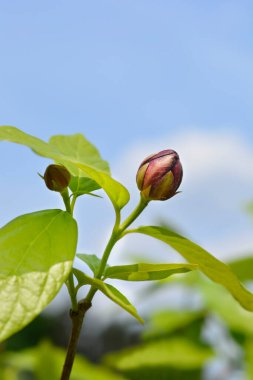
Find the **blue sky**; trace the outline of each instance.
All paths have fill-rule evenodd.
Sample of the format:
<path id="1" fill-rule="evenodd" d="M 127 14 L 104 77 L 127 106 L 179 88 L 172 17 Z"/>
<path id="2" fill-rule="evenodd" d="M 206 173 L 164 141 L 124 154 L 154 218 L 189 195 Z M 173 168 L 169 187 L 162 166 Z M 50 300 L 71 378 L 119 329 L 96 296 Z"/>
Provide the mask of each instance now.
<path id="1" fill-rule="evenodd" d="M 132 188 L 134 202 L 137 197 L 134 179 L 136 169 L 145 155 L 167 148 L 178 148 L 185 171 L 182 198 L 176 197 L 168 203 L 156 204 L 143 217 L 142 222 L 150 221 L 159 216 L 172 219 L 190 236 L 221 256 L 228 251 L 249 251 L 253 245 L 250 219 L 242 212 L 243 204 L 253 196 L 253 135 L 252 120 L 253 78 L 252 19 L 253 13 L 252 1 L 172 1 L 162 0 L 56 1 L 0 0 L 0 43 L 1 49 L 0 72 L 0 124 L 12 125 L 45 139 L 53 134 L 81 132 L 99 148 L 104 158 L 110 160 L 115 176 Z M 59 205 L 56 195 L 46 191 L 36 173 L 45 169 L 45 160 L 35 156 L 25 148 L 3 143 L 0 155 L 4 180 L 1 187 L 1 223 L 5 223 L 18 214 Z M 77 215 L 84 230 L 90 230 L 87 235 L 80 234 L 80 245 L 85 251 L 100 249 L 108 232 L 104 226 L 114 216 L 108 204 L 96 199 L 82 200 Z"/>
<path id="2" fill-rule="evenodd" d="M 152 138 L 184 129 L 193 124 L 201 129 L 217 129 L 224 127 L 230 130 L 239 129 L 248 138 L 253 138 L 251 105 L 253 88 L 251 24 L 252 16 L 252 3 L 248 1 L 150 1 L 146 0 L 110 1 L 49 1 L 37 2 L 25 0 L 21 2 L 0 0 L 1 73 L 1 124 L 11 124 L 44 138 L 56 133 L 68 133 L 80 131 L 97 144 L 106 158 L 118 158 L 123 147 L 145 137 Z"/>

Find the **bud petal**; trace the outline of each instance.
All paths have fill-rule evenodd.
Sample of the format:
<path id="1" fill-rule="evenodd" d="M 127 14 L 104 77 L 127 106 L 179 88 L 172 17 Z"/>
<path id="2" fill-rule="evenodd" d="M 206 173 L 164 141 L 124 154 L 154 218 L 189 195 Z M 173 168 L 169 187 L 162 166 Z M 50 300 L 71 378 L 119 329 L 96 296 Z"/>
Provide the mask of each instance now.
<path id="1" fill-rule="evenodd" d="M 142 188 L 143 184 L 146 171 L 149 165 L 149 163 L 147 163 L 145 164 L 139 168 L 138 174 L 136 178 L 137 184 L 137 185 L 139 189 Z"/>
<path id="2" fill-rule="evenodd" d="M 48 166 L 44 174 L 44 180 L 46 185 L 50 190 L 54 191 L 61 192 L 67 188 L 69 184 L 71 179 L 71 175 L 67 169 L 62 165 L 59 165 L 53 164 Z"/>
<path id="3" fill-rule="evenodd" d="M 141 164 L 137 172 L 136 181 L 137 181 L 137 185 L 143 197 L 148 200 L 165 200 L 170 198 L 175 195 L 178 188 L 181 182 L 183 171 L 181 165 L 178 154 L 174 150 L 168 149 L 152 155 L 147 157 Z"/>

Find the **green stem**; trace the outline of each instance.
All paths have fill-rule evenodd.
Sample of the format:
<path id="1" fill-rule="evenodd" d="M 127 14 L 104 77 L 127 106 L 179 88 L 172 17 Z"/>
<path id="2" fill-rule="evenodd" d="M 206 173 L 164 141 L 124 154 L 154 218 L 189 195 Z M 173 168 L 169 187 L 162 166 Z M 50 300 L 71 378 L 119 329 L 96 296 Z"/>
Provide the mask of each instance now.
<path id="1" fill-rule="evenodd" d="M 119 233 L 118 234 L 119 229 L 120 219 L 120 211 L 116 209 L 115 208 L 116 217 L 114 227 L 110 238 L 107 244 L 103 254 L 98 272 L 96 276 L 96 278 L 101 279 L 101 278 L 103 274 L 110 254 L 112 249 L 116 242 L 117 242 Z M 94 296 L 98 289 L 93 286 L 92 285 L 85 299 L 86 301 L 91 303 Z"/>
<path id="2" fill-rule="evenodd" d="M 75 204 L 77 197 L 74 193 L 72 196 L 72 200 L 70 206 L 72 216 L 73 215 L 74 209 Z"/>
<path id="3" fill-rule="evenodd" d="M 68 278 L 66 282 L 66 284 L 70 297 L 72 305 L 72 309 L 74 312 L 78 310 L 78 305 L 76 296 L 76 292 L 74 282 L 74 277 L 72 269 L 71 271 Z M 66 188 L 60 193 L 64 202 L 66 209 L 66 211 L 73 215 L 73 209 L 74 207 L 73 200 L 71 204 L 70 203 L 70 199 L 69 195 L 68 188 Z"/>
<path id="4" fill-rule="evenodd" d="M 76 296 L 76 292 L 74 284 L 74 276 L 72 270 L 71 271 L 69 275 L 68 280 L 66 282 L 66 286 L 67 286 L 71 301 L 73 311 L 77 311 L 78 309 L 78 305 Z"/>
<path id="5" fill-rule="evenodd" d="M 82 300 L 78 303 L 78 307 L 76 311 L 70 310 L 70 317 L 72 322 L 72 326 L 71 335 L 69 341 L 67 352 L 62 372 L 60 380 L 69 380 L 77 349 L 78 342 L 81 331 L 82 325 L 83 325 L 83 321 L 86 311 L 91 307 L 91 303 L 86 301 L 87 300 Z"/>
<path id="6" fill-rule="evenodd" d="M 73 212 L 73 211 L 70 204 L 70 199 L 69 195 L 68 188 L 65 189 L 60 193 L 63 199 L 66 209 L 66 211 L 70 213 L 72 216 Z"/>
<path id="7" fill-rule="evenodd" d="M 148 201 L 144 200 L 141 195 L 139 204 L 120 226 L 120 212 L 116 210 L 116 217 L 115 224 L 113 229 L 112 234 L 108 242 L 102 257 L 100 267 L 96 278 L 100 279 L 103 275 L 108 259 L 112 249 L 117 242 L 117 241 L 121 239 L 123 233 L 130 224 L 138 217 L 148 204 Z M 87 295 L 85 299 L 86 301 L 91 302 L 97 290 L 94 286 L 91 286 L 90 290 Z"/>
<path id="8" fill-rule="evenodd" d="M 108 260 L 110 254 L 113 247 L 117 241 L 117 235 L 116 233 L 112 233 L 111 238 L 110 238 L 106 247 L 103 255 L 101 261 L 98 273 L 97 272 L 96 278 L 100 279 L 102 276 Z M 94 296 L 97 291 L 97 288 L 92 285 L 85 299 L 87 302 L 91 303 Z"/>
<path id="9" fill-rule="evenodd" d="M 103 256 L 102 257 L 101 262 L 98 273 L 97 274 L 96 278 L 99 278 L 99 280 L 102 276 L 108 260 L 110 254 L 112 249 L 117 241 L 118 239 L 118 234 L 116 233 L 112 233 L 110 240 L 109 240 L 104 252 Z"/>
<path id="10" fill-rule="evenodd" d="M 150 201 L 145 200 L 141 195 L 139 203 L 135 209 L 133 211 L 120 226 L 119 229 L 119 233 L 122 234 L 126 229 L 141 213 L 147 206 L 149 202 Z"/>

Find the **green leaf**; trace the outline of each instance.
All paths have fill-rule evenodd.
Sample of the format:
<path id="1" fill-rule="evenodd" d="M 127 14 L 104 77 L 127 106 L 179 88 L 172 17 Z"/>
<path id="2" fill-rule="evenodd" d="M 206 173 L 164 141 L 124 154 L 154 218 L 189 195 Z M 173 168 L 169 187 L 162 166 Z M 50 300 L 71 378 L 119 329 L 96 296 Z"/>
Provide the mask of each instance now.
<path id="1" fill-rule="evenodd" d="M 147 235 L 157 239 L 169 245 L 177 251 L 189 262 L 193 264 L 197 264 L 202 272 L 213 281 L 224 286 L 243 307 L 249 311 L 253 311 L 253 294 L 246 290 L 239 281 L 236 276 L 227 265 L 217 259 L 198 245 L 192 242 L 186 238 L 166 228 L 153 226 L 148 227 L 144 226 L 133 230 L 129 230 L 128 233 L 139 233 Z"/>
<path id="2" fill-rule="evenodd" d="M 71 135 L 57 135 L 50 137 L 49 144 L 54 147 L 63 155 L 70 157 L 74 157 L 78 162 L 82 163 L 87 164 L 104 172 L 110 175 L 110 171 L 108 163 L 102 159 L 98 151 L 93 144 L 92 144 L 81 134 L 75 134 Z M 100 188 L 100 186 L 93 180 L 88 177 L 85 177 L 85 173 L 74 165 L 72 166 L 71 172 L 73 176 L 69 187 L 75 194 L 79 195 L 91 192 Z"/>
<path id="3" fill-rule="evenodd" d="M 75 163 L 77 167 L 84 171 L 87 174 L 97 183 L 98 183 L 100 187 L 104 189 L 110 199 L 116 210 L 121 209 L 129 202 L 130 196 L 128 190 L 121 184 L 115 180 L 111 178 L 108 174 L 94 170 L 94 169 L 83 164 Z"/>
<path id="4" fill-rule="evenodd" d="M 13 220 L 0 229 L 0 342 L 26 325 L 46 307 L 57 294 L 67 277 L 71 269 L 75 253 L 77 241 L 77 226 L 75 221 L 70 214 L 61 210 L 47 210 L 24 215 Z"/>
<path id="5" fill-rule="evenodd" d="M 228 265 L 241 281 L 248 281 L 253 280 L 253 256 L 250 256 L 246 257 L 229 262 Z"/>
<path id="6" fill-rule="evenodd" d="M 69 186 L 69 187 L 75 196 L 79 197 L 79 196 L 87 194 L 94 195 L 92 192 L 101 188 L 95 181 L 87 177 L 82 177 L 72 176 Z"/>
<path id="7" fill-rule="evenodd" d="M 121 184 L 115 180 L 107 174 L 99 171 L 87 165 L 81 164 L 77 162 L 71 161 L 78 168 L 84 171 L 84 173 L 94 180 L 107 194 L 113 205 L 115 210 L 119 210 L 125 206 L 129 202 L 130 196 L 128 190 Z M 68 161 L 62 160 L 58 162 L 60 162 L 68 168 Z"/>
<path id="8" fill-rule="evenodd" d="M 91 186 L 94 186 L 94 183 L 97 185 L 96 189 L 103 188 L 114 205 L 115 209 L 120 209 L 126 205 L 130 198 L 128 190 L 121 184 L 109 176 L 109 168 L 106 162 L 98 158 L 96 153 L 94 158 L 89 156 L 89 151 L 92 151 L 94 156 L 94 146 L 90 145 L 87 155 L 83 151 L 81 154 L 79 146 L 77 149 L 77 154 L 73 148 L 73 144 L 80 145 L 81 149 L 87 147 L 87 140 L 79 137 L 83 135 L 76 134 L 73 138 L 71 147 L 67 149 L 67 139 L 72 137 L 68 135 L 64 140 L 64 136 L 55 136 L 50 141 L 50 145 L 53 149 L 53 153 L 57 149 L 58 159 L 56 156 L 55 160 L 67 167 L 73 176 L 82 177 L 88 177 L 94 181 L 92 182 L 88 182 L 86 188 L 87 192 L 91 192 Z M 80 188 L 76 180 L 71 185 L 73 191 L 81 192 L 85 190 L 84 185 L 84 181 L 79 183 L 81 183 Z"/>
<path id="9" fill-rule="evenodd" d="M 73 271 L 78 280 L 79 284 L 87 284 L 92 285 L 103 293 L 114 302 L 117 304 L 137 319 L 140 323 L 144 323 L 143 319 L 139 316 L 135 308 L 123 294 L 117 289 L 111 285 L 103 282 L 104 281 L 94 278 L 92 278 L 85 274 L 79 270 L 74 268 Z"/>
<path id="10" fill-rule="evenodd" d="M 15 127 L 0 127 L 0 140 L 5 140 L 21 144 L 29 147 L 35 151 L 38 154 L 45 157 L 50 158 L 63 165 L 69 170 L 72 175 L 76 176 L 80 173 L 79 169 L 83 172 L 85 177 L 88 177 L 97 183 L 98 186 L 104 189 L 113 204 L 115 210 L 123 208 L 128 202 L 130 198 L 128 190 L 122 185 L 107 174 L 99 169 L 86 164 L 86 162 L 79 162 L 77 158 L 72 154 L 69 153 L 69 151 L 65 152 L 63 150 L 59 151 L 56 145 L 46 143 L 46 142 L 23 132 Z"/>
<path id="11" fill-rule="evenodd" d="M 113 266 L 106 269 L 105 274 L 105 278 L 111 278 L 124 280 L 131 281 L 147 281 L 160 280 L 175 274 L 188 272 L 194 270 L 198 268 L 198 266 L 193 264 L 155 264 L 140 263 L 136 264 L 119 266 Z"/>
<path id="12" fill-rule="evenodd" d="M 38 138 L 28 134 L 22 131 L 15 127 L 9 126 L 1 126 L 0 129 L 0 140 L 3 140 L 16 143 L 27 146 L 28 147 L 35 151 L 40 155 L 45 157 L 52 158 L 52 154 L 57 152 L 53 152 L 53 148 L 49 146 L 49 144 Z"/>
<path id="13" fill-rule="evenodd" d="M 80 259 L 87 264 L 94 274 L 95 275 L 97 274 L 101 263 L 101 259 L 96 256 L 97 255 L 91 254 L 77 254 L 76 256 Z"/>
<path id="14" fill-rule="evenodd" d="M 253 201 L 252 201 L 247 204 L 247 208 L 248 212 L 252 215 L 250 216 L 253 216 Z"/>
<path id="15" fill-rule="evenodd" d="M 246 363 L 245 367 L 246 371 L 246 379 L 253 379 L 253 340 L 252 336 L 248 336 L 246 340 L 244 350 L 244 354 Z"/>
<path id="16" fill-rule="evenodd" d="M 192 369 L 201 367 L 212 355 L 212 351 L 205 347 L 196 345 L 185 339 L 181 338 L 175 338 L 171 339 L 166 339 L 149 342 L 130 349 L 126 349 L 120 352 L 110 354 L 106 356 L 105 363 L 118 370 L 124 372 L 142 367 L 147 368 L 158 367 L 173 367 L 179 369 Z"/>
<path id="17" fill-rule="evenodd" d="M 66 353 L 63 349 L 52 345 L 49 341 L 42 341 L 36 346 L 30 348 L 12 352 L 9 351 L 1 352 L 0 363 L 0 376 L 2 375 L 1 368 L 6 373 L 6 377 L 0 377 L 3 380 L 19 380 L 23 379 L 50 380 L 60 379 L 60 377 Z M 126 379 L 110 370 L 104 366 L 91 363 L 81 355 L 76 355 L 71 374 L 71 380 L 122 380 Z M 10 373 L 15 373 L 15 377 L 10 377 Z"/>
<path id="18" fill-rule="evenodd" d="M 92 144 L 81 134 L 75 134 L 71 135 L 55 135 L 51 137 L 49 141 L 49 145 L 54 147 L 60 153 L 64 156 L 71 157 L 77 162 L 83 163 L 89 165 L 102 171 L 106 173 L 110 174 L 110 171 L 108 163 L 102 159 L 99 152 L 96 147 Z M 77 175 L 82 177 L 83 173 L 77 170 Z M 77 169 L 73 167 L 73 172 Z"/>
<path id="19" fill-rule="evenodd" d="M 148 329 L 143 333 L 143 338 L 146 340 L 161 338 L 174 332 L 178 332 L 178 331 L 184 329 L 198 319 L 203 318 L 205 312 L 197 310 L 165 310 L 159 311 L 154 313 L 151 317 L 149 323 Z"/>
<path id="20" fill-rule="evenodd" d="M 217 314 L 226 324 L 230 329 L 234 331 L 239 332 L 245 335 L 253 335 L 253 316 L 252 312 L 250 312 L 240 307 L 240 306 L 231 296 L 226 293 L 225 289 L 221 289 L 220 286 L 211 283 L 202 279 L 200 284 L 201 290 L 203 294 L 203 300 L 205 304 L 205 308 L 213 313 Z"/>

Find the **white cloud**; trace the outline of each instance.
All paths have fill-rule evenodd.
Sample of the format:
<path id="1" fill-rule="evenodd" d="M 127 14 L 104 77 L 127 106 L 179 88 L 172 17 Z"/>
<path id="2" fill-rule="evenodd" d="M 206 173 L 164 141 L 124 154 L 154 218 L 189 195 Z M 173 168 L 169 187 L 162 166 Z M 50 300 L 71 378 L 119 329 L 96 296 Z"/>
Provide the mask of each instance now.
<path id="1" fill-rule="evenodd" d="M 253 177 L 252 168 L 253 170 L 253 152 L 249 145 L 242 138 L 239 134 L 232 133 L 228 130 L 204 132 L 195 128 L 188 128 L 188 131 L 172 136 L 168 135 L 153 141 L 144 140 L 127 149 L 121 160 L 115 168 L 116 173 L 125 183 L 132 184 L 138 165 L 143 159 L 146 156 L 164 149 L 172 148 L 178 151 L 185 170 L 184 176 L 191 176 L 192 184 L 205 178 L 211 173 L 218 175 L 225 172 L 231 174 L 235 177 L 249 182 L 249 176 Z"/>

